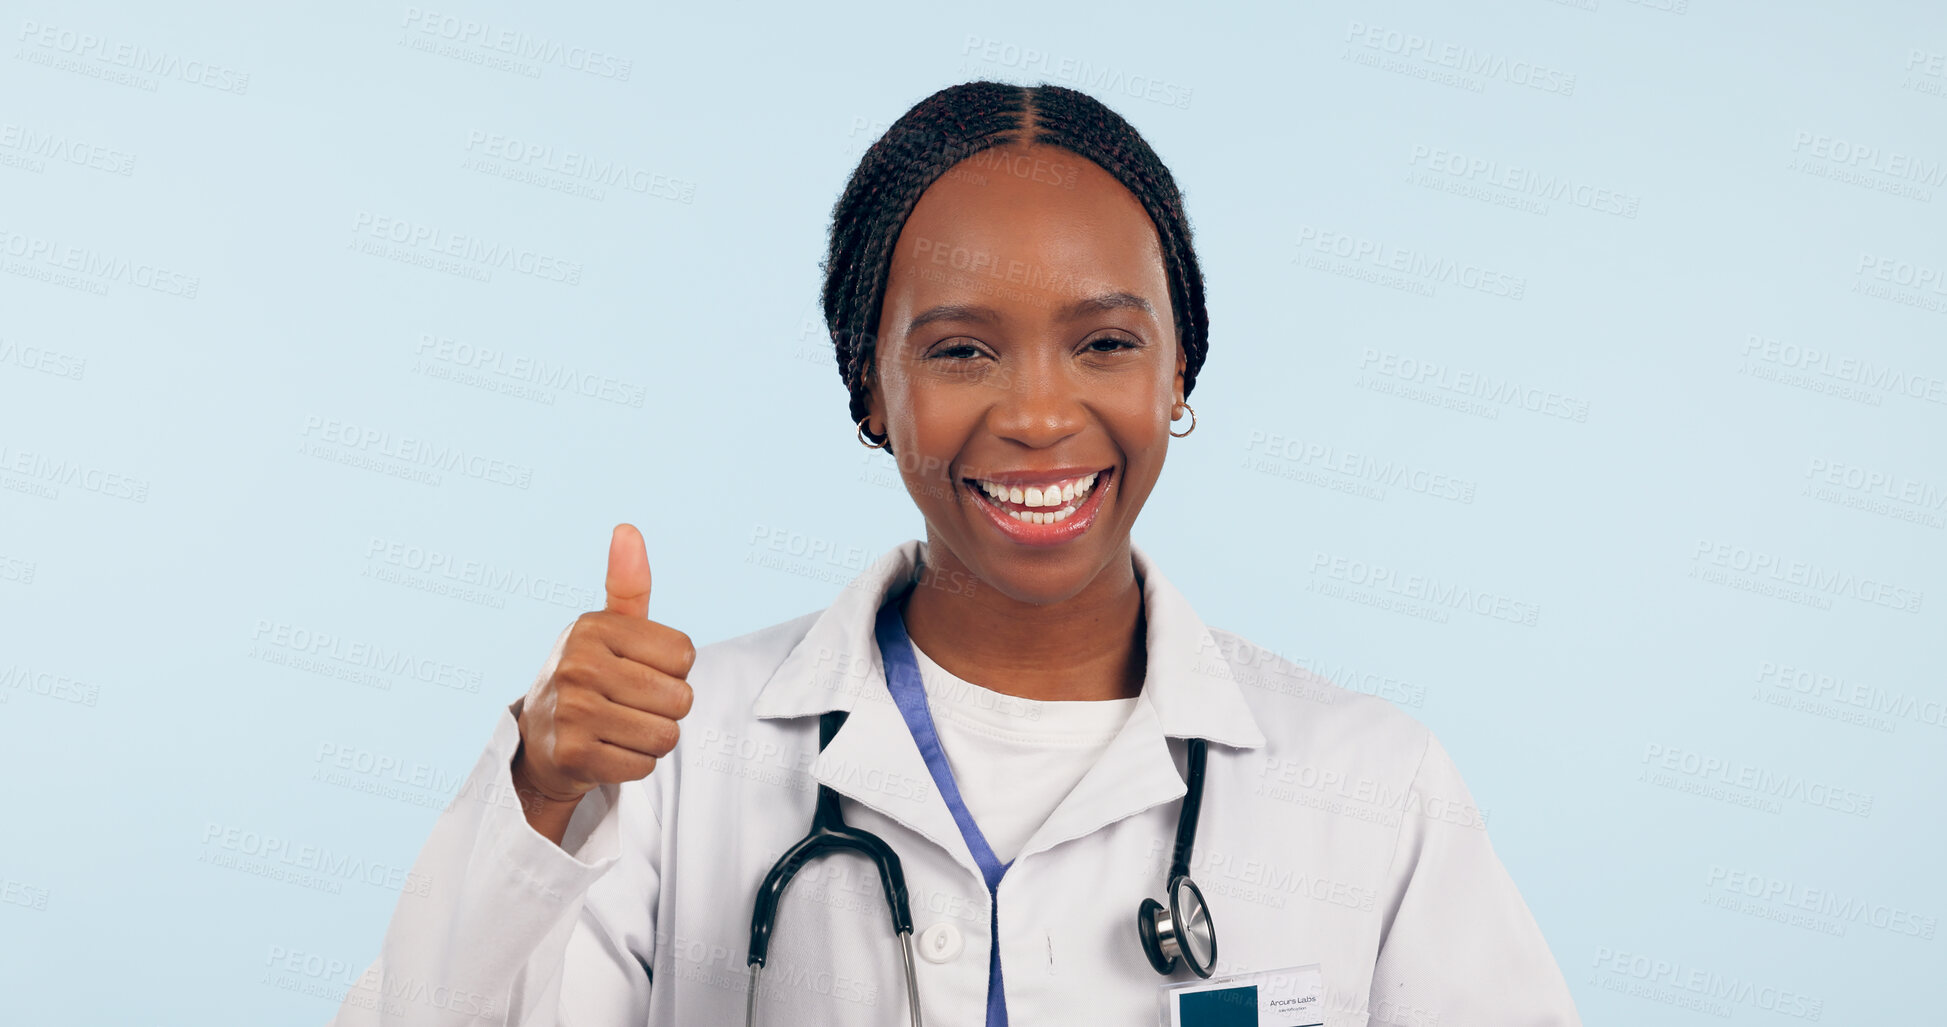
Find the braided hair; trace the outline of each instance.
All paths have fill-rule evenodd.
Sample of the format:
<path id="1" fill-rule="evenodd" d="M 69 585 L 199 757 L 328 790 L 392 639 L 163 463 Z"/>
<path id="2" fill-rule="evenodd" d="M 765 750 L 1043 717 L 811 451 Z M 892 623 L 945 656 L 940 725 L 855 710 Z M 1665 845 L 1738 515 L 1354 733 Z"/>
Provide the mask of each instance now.
<path id="1" fill-rule="evenodd" d="M 1203 282 L 1180 192 L 1167 168 L 1134 127 L 1091 95 L 1056 85 L 1022 86 L 990 81 L 976 81 L 943 88 L 912 107 L 865 152 L 834 208 L 822 295 L 824 315 L 836 348 L 838 370 L 850 393 L 851 417 L 856 425 L 870 411 L 867 372 L 874 359 L 879 318 L 896 240 L 924 191 L 957 163 L 983 150 L 1016 144 L 1045 144 L 1065 149 L 1098 165 L 1137 197 L 1153 223 L 1161 245 L 1178 340 L 1184 355 L 1183 389 L 1186 399 L 1207 351 L 1208 328 Z M 890 440 L 865 432 L 874 443 Z"/>

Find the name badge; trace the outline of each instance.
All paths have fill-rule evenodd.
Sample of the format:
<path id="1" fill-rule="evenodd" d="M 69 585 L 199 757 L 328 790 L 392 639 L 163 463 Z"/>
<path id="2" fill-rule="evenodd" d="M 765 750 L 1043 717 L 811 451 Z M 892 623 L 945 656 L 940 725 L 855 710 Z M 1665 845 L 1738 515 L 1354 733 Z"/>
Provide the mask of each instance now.
<path id="1" fill-rule="evenodd" d="M 1242 974 L 1166 986 L 1160 990 L 1160 1027 L 1322 1027 L 1322 972 L 1318 963 L 1304 966 Z"/>

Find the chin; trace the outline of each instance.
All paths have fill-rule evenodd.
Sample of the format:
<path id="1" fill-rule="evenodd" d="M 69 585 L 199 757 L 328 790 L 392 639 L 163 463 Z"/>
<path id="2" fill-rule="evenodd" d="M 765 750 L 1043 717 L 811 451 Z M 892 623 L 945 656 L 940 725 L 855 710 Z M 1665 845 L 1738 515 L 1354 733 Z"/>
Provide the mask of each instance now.
<path id="1" fill-rule="evenodd" d="M 953 551 L 984 585 L 1019 603 L 1040 606 L 1063 602 L 1081 593 L 1094 581 L 1116 553 L 1126 549 L 1126 537 L 1122 537 L 1123 546 L 1115 544 L 1118 539 L 1083 539 L 1059 547 L 981 546 L 970 551 L 957 548 Z"/>

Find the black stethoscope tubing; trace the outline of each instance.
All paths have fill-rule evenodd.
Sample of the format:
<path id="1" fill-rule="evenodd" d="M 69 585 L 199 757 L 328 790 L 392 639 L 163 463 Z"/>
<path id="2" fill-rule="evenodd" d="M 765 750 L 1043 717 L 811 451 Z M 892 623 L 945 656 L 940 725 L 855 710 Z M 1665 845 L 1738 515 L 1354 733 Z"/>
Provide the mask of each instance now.
<path id="1" fill-rule="evenodd" d="M 836 794 L 829 786 L 820 784 L 810 831 L 777 860 L 757 890 L 752 918 L 746 1024 L 754 1027 L 758 986 L 783 893 L 795 874 L 810 861 L 838 851 L 857 851 L 871 860 L 878 870 L 896 935 L 901 941 L 912 1027 L 922 1027 L 912 950 L 912 919 L 907 888 L 898 854 L 878 835 L 845 825 Z M 1146 897 L 1138 909 L 1138 935 L 1150 964 L 1162 975 L 1173 973 L 1179 960 L 1198 977 L 1209 978 L 1216 960 L 1215 933 L 1201 892 L 1189 875 L 1203 791 L 1207 743 L 1193 737 L 1186 742 L 1188 763 L 1187 789 L 1179 815 L 1167 889 L 1168 906 Z M 820 716 L 818 749 L 822 752 L 848 717 L 845 711 L 830 711 Z"/>

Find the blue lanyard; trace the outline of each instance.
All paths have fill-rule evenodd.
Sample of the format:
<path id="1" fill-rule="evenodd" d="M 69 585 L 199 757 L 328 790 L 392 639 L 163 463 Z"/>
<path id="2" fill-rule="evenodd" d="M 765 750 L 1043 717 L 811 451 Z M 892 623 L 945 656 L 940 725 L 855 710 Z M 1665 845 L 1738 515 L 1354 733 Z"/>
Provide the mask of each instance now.
<path id="1" fill-rule="evenodd" d="M 1008 1027 L 998 948 L 998 885 L 1011 863 L 1000 863 L 963 802 L 936 731 L 913 650 L 899 610 L 901 593 L 895 593 L 878 611 L 875 633 L 892 699 L 902 715 L 932 777 L 959 828 L 990 893 L 990 951 L 986 1027 Z"/>

